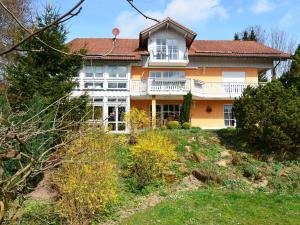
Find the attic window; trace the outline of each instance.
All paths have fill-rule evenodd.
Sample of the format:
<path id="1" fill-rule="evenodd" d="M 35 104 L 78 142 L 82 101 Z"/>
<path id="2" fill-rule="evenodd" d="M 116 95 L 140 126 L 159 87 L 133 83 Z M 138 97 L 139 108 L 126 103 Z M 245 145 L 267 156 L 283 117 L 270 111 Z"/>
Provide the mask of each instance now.
<path id="1" fill-rule="evenodd" d="M 156 53 L 155 58 L 158 60 L 177 60 L 178 58 L 178 50 L 177 41 L 174 39 L 156 39 Z"/>

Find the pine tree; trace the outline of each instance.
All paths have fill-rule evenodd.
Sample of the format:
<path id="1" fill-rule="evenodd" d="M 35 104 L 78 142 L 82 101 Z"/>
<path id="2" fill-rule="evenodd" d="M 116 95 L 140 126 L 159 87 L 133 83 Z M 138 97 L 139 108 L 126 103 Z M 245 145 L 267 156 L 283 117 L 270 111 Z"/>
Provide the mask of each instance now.
<path id="1" fill-rule="evenodd" d="M 192 102 L 192 95 L 190 91 L 188 94 L 184 96 L 183 104 L 182 107 L 180 117 L 180 122 L 182 123 L 186 122 L 190 122 L 190 114 Z"/>
<path id="2" fill-rule="evenodd" d="M 234 40 L 240 40 L 239 34 L 237 33 L 235 33 L 234 38 Z"/>
<path id="3" fill-rule="evenodd" d="M 22 45 L 22 49 L 27 50 L 26 54 L 15 54 L 15 64 L 7 67 L 7 79 L 9 83 L 9 87 L 10 101 L 14 107 L 27 104 L 34 95 L 41 96 L 44 100 L 45 104 L 49 104 L 70 93 L 76 84 L 73 79 L 78 73 L 82 66 L 82 58 L 79 56 L 62 54 L 47 47 L 35 38 L 33 38 Z M 68 48 L 65 44 L 67 31 L 63 25 L 59 24 L 48 29 L 38 35 L 39 38 L 48 44 L 57 49 L 67 52 L 70 50 Z M 52 7 L 48 4 L 42 14 L 37 17 L 32 29 L 37 30 L 43 28 L 59 17 L 59 13 Z"/>
<path id="4" fill-rule="evenodd" d="M 248 39 L 248 40 L 253 41 L 257 41 L 257 37 L 254 30 L 253 29 L 252 27 L 249 38 Z"/>
<path id="5" fill-rule="evenodd" d="M 243 36 L 242 40 L 244 41 L 248 41 L 249 39 L 248 35 L 249 37 L 248 32 L 249 31 L 244 31 L 243 34 Z"/>
<path id="6" fill-rule="evenodd" d="M 292 62 L 291 66 L 290 71 L 289 71 L 282 75 L 281 79 L 280 77 L 281 82 L 286 86 L 284 87 L 289 87 L 294 86 L 298 88 L 299 91 L 300 89 L 300 45 L 299 45 L 292 58 Z"/>

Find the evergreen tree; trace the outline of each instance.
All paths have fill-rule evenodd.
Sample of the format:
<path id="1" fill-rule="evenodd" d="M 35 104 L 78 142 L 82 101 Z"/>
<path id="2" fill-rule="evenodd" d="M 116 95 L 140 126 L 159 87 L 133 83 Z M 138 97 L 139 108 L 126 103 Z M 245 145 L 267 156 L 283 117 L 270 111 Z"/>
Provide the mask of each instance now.
<path id="1" fill-rule="evenodd" d="M 26 53 L 15 55 L 15 63 L 7 67 L 7 79 L 10 85 L 8 91 L 10 95 L 10 101 L 13 106 L 19 107 L 27 104 L 34 95 L 37 95 L 42 97 L 46 105 L 51 103 L 70 93 L 76 84 L 73 79 L 78 73 L 82 66 L 82 58 L 79 56 L 62 54 L 47 47 L 35 38 L 33 38 L 22 45 L 22 49 L 27 50 Z M 68 47 L 65 44 L 67 31 L 61 23 L 52 27 L 39 34 L 38 37 L 45 42 L 55 48 L 65 52 L 69 51 Z M 37 30 L 43 28 L 59 17 L 59 13 L 52 7 L 48 5 L 42 15 L 38 15 L 32 29 Z"/>
<path id="2" fill-rule="evenodd" d="M 235 33 L 234 38 L 234 40 L 240 40 L 239 34 L 237 33 Z"/>
<path id="3" fill-rule="evenodd" d="M 294 86 L 298 88 L 299 91 L 300 89 L 300 45 L 299 45 L 292 58 L 292 62 L 290 70 L 291 71 L 284 73 L 280 79 L 281 81 L 285 86 L 285 87 L 289 87 Z"/>
<path id="4" fill-rule="evenodd" d="M 186 122 L 190 122 L 190 114 L 192 102 L 192 95 L 190 91 L 188 94 L 184 96 L 184 98 L 181 111 L 180 118 L 180 122 L 182 123 Z"/>
<path id="5" fill-rule="evenodd" d="M 242 40 L 244 41 L 248 41 L 249 39 L 248 35 L 248 31 L 244 31 L 243 33 L 243 37 Z"/>
<path id="6" fill-rule="evenodd" d="M 252 27 L 248 40 L 253 41 L 257 41 L 257 37 L 254 30 L 253 29 Z"/>

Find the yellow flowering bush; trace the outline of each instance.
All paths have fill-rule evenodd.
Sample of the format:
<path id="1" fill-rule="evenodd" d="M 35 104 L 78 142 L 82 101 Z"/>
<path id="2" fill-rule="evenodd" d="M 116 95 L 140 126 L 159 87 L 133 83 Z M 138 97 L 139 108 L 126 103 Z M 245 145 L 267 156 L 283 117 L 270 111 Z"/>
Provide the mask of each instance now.
<path id="1" fill-rule="evenodd" d="M 152 183 L 154 181 L 161 177 L 164 172 L 168 171 L 172 161 L 176 159 L 175 145 L 164 135 L 156 131 L 145 132 L 139 139 L 139 142 L 130 149 L 131 158 L 133 162 L 132 165 L 133 172 L 137 182 L 138 187 L 141 188 Z"/>
<path id="2" fill-rule="evenodd" d="M 76 225 L 83 224 L 89 224 L 95 215 L 107 212 L 109 208 L 117 199 L 117 178 L 118 174 L 116 164 L 112 156 L 114 142 L 113 137 L 96 129 L 85 132 L 82 137 L 78 139 L 70 146 L 65 150 L 62 165 L 54 175 L 54 180 L 59 189 L 61 195 L 59 202 L 59 211 L 63 217 L 67 220 L 68 224 Z"/>
<path id="3" fill-rule="evenodd" d="M 143 110 L 140 110 L 134 107 L 129 111 L 129 112 L 125 114 L 125 121 L 126 121 L 130 128 L 130 141 L 133 145 L 134 144 L 138 141 L 136 141 L 139 130 L 145 128 L 149 127 L 150 121 L 148 114 Z"/>

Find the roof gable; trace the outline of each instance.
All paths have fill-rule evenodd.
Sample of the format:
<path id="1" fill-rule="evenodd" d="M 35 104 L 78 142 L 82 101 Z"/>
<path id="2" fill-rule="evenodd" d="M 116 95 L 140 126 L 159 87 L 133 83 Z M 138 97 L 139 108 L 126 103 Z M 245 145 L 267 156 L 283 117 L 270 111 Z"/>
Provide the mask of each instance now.
<path id="1" fill-rule="evenodd" d="M 154 32 L 158 31 L 162 29 L 166 29 L 170 28 L 176 32 L 183 34 L 183 35 L 186 40 L 186 44 L 188 48 L 190 47 L 197 34 L 193 31 L 180 24 L 168 17 L 160 22 L 155 24 L 152 26 L 140 32 L 139 39 L 139 47 L 142 48 L 147 48 L 148 39 L 150 34 Z"/>

